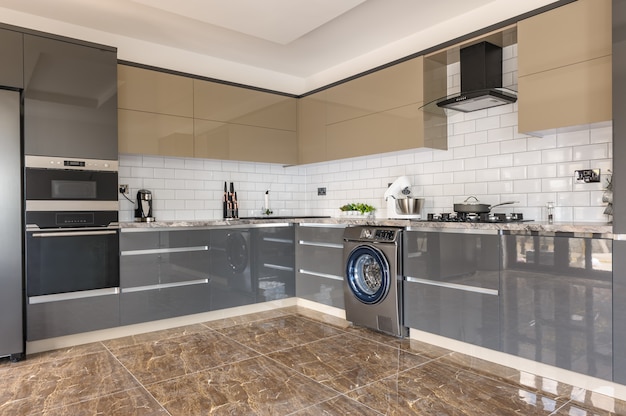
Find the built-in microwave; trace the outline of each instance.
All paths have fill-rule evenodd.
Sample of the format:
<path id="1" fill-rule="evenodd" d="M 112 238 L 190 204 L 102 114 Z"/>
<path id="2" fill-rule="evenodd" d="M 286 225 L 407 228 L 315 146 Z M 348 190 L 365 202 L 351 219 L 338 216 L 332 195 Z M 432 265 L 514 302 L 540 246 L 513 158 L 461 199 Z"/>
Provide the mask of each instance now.
<path id="1" fill-rule="evenodd" d="M 25 178 L 26 220 L 27 228 L 88 227 L 108 226 L 118 221 L 118 162 L 113 160 L 77 159 L 26 155 L 25 160 Z"/>

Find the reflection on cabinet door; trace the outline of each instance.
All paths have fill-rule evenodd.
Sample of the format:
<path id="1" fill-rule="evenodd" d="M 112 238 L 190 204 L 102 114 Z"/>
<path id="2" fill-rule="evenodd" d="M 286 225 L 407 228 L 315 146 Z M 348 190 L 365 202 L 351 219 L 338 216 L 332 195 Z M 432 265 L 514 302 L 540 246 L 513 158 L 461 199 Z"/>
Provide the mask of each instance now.
<path id="1" fill-rule="evenodd" d="M 152 113 L 119 109 L 118 113 L 119 121 L 119 153 L 143 154 L 182 157 L 194 157 L 193 119 L 189 118 Z"/>
<path id="2" fill-rule="evenodd" d="M 504 235 L 505 250 L 502 275 L 502 339 L 504 352 L 596 377 L 611 380 L 612 373 L 612 240 L 561 236 Z"/>
<path id="3" fill-rule="evenodd" d="M 24 65 L 25 81 L 23 98 L 24 102 L 24 140 L 25 154 L 34 155 L 102 159 L 116 160 L 118 156 L 117 125 L 117 57 L 114 51 L 31 35 L 24 34 Z"/>
<path id="4" fill-rule="evenodd" d="M 480 346 L 500 351 L 499 293 L 500 251 L 500 238 L 496 231 L 483 234 L 466 232 L 455 230 L 450 232 L 438 231 L 425 232 L 410 230 L 404 233 L 403 257 L 404 293 L 404 316 L 406 326 Z"/>

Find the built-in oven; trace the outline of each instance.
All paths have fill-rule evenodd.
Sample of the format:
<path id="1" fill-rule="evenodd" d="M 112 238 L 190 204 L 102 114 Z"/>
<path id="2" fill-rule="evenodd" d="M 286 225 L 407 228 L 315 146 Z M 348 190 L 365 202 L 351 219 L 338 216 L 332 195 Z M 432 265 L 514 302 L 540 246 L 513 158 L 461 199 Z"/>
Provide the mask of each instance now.
<path id="1" fill-rule="evenodd" d="M 74 159 L 26 155 L 25 162 L 24 188 L 26 200 L 26 289 L 29 305 L 119 293 L 118 163 L 112 160 Z"/>
<path id="2" fill-rule="evenodd" d="M 26 258 L 28 303 L 31 304 L 119 293 L 119 229 L 81 228 L 79 229 L 45 229 L 27 232 L 26 240 L 27 252 Z"/>

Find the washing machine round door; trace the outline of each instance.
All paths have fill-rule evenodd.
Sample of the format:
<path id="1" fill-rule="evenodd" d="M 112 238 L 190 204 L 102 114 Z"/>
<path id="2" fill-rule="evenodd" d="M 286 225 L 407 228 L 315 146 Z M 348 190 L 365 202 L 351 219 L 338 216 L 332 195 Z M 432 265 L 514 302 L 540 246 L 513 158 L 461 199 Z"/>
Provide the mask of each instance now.
<path id="1" fill-rule="evenodd" d="M 347 260 L 347 282 L 351 291 L 358 300 L 366 304 L 374 304 L 383 300 L 386 296 L 390 288 L 389 264 L 383 253 L 375 247 L 368 245 L 361 245 L 352 250 Z"/>

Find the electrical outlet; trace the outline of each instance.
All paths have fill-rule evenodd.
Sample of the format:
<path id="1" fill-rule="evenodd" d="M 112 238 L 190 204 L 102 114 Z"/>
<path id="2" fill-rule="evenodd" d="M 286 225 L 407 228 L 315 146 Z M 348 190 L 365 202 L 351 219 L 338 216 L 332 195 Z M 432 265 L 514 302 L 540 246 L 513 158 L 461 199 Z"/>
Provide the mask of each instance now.
<path id="1" fill-rule="evenodd" d="M 317 188 L 318 196 L 326 196 L 326 187 L 319 187 L 321 188 Z"/>
<path id="2" fill-rule="evenodd" d="M 128 194 L 129 192 L 129 186 L 126 184 L 123 184 L 119 185 L 119 192 L 122 194 Z"/>
<path id="3" fill-rule="evenodd" d="M 600 169 L 586 169 L 582 170 L 575 170 L 575 180 L 580 181 L 587 183 L 595 183 L 600 182 Z"/>

